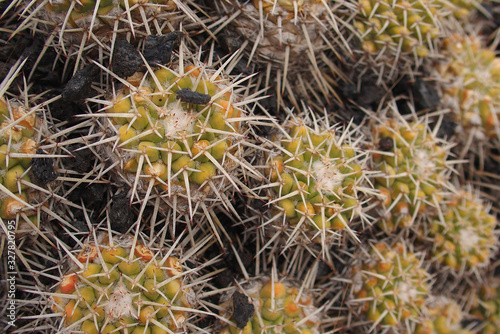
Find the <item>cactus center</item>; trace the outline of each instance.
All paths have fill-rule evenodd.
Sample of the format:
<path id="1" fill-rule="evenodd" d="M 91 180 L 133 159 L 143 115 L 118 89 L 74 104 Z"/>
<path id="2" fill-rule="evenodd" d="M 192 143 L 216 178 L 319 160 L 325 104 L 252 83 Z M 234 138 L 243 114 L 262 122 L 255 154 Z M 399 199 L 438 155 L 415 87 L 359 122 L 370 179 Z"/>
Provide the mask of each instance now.
<path id="1" fill-rule="evenodd" d="M 117 319 L 125 317 L 137 317 L 137 314 L 135 314 L 133 306 L 132 294 L 121 281 L 119 283 L 114 291 L 111 295 L 108 303 L 105 308 L 106 313 L 109 318 Z"/>
<path id="2" fill-rule="evenodd" d="M 329 163 L 325 164 L 321 161 L 317 161 L 313 163 L 313 169 L 316 179 L 316 189 L 319 190 L 325 191 L 329 193 L 333 193 L 335 188 L 342 184 L 344 177 L 343 173 L 339 173 L 337 166 L 333 164 Z"/>

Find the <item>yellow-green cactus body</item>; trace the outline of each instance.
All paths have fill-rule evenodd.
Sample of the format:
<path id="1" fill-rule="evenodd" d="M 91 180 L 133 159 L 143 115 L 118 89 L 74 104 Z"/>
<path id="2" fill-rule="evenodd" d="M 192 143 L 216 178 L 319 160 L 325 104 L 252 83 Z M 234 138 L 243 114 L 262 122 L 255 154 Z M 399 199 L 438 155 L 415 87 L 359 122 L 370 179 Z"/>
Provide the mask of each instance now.
<path id="1" fill-rule="evenodd" d="M 358 306 L 358 311 L 371 322 L 377 323 L 379 327 L 396 329 L 408 322 L 417 322 L 418 315 L 429 293 L 429 276 L 421 266 L 421 262 L 415 254 L 405 249 L 401 242 L 391 246 L 381 242 L 374 245 L 367 256 L 363 253 L 359 254 L 360 259 L 358 264 L 353 267 L 352 289 L 353 299 L 350 303 Z"/>
<path id="2" fill-rule="evenodd" d="M 460 306 L 452 300 L 442 297 L 432 297 L 430 301 L 422 308 L 423 314 L 422 319 L 419 324 L 416 325 L 415 334 L 471 334 L 471 332 L 462 328 L 461 323 L 463 317 L 463 313 Z"/>
<path id="3" fill-rule="evenodd" d="M 279 215 L 283 217 L 278 220 L 273 219 L 280 225 L 284 222 L 292 232 L 298 225 L 315 241 L 320 243 L 338 236 L 337 232 L 345 229 L 350 230 L 349 226 L 353 219 L 361 214 L 361 197 L 363 193 L 362 187 L 366 178 L 364 170 L 364 161 L 357 146 L 346 138 L 342 139 L 335 133 L 335 128 L 322 127 L 311 128 L 302 120 L 285 122 L 286 135 L 280 134 L 274 138 L 274 152 L 267 157 L 267 174 L 273 187 L 268 196 L 276 206 L 272 212 L 274 216 Z M 326 237 L 322 232 L 326 231 Z"/>
<path id="4" fill-rule="evenodd" d="M 223 316 L 227 317 L 233 324 L 226 326 L 220 333 L 235 334 L 255 334 L 294 333 L 315 334 L 320 333 L 319 328 L 322 320 L 321 313 L 313 313 L 318 310 L 314 305 L 314 301 L 312 297 L 306 290 L 302 290 L 291 282 L 285 280 L 281 281 L 274 281 L 268 277 L 238 284 L 241 289 L 234 289 L 227 294 L 223 299 L 221 306 L 223 307 Z M 254 306 L 254 311 L 253 316 L 249 318 L 247 324 L 240 324 L 240 328 L 236 325 L 233 313 L 239 311 L 234 309 L 233 295 L 237 291 L 243 294 L 246 302 Z"/>
<path id="5" fill-rule="evenodd" d="M 492 334 L 500 332 L 500 280 L 497 278 L 490 278 L 474 293 L 472 298 L 473 302 L 472 306 L 469 312 L 473 317 L 482 320 L 478 333 L 485 334 Z"/>
<path id="6" fill-rule="evenodd" d="M 182 199 L 177 203 L 179 211 L 187 209 L 187 202 L 196 202 L 220 199 L 215 192 L 224 191 L 231 182 L 242 153 L 238 145 L 243 140 L 242 111 L 235 103 L 239 102 L 229 80 L 213 75 L 215 71 L 189 65 L 180 73 L 166 69 L 155 70 L 154 78 L 148 75 L 139 86 L 131 90 L 123 90 L 117 94 L 108 112 L 117 140 L 116 147 L 112 153 L 113 159 L 119 159 L 121 176 L 128 180 L 140 193 L 144 193 L 152 182 L 158 191 L 167 197 L 176 196 Z M 181 92 L 197 96 L 196 101 L 188 98 L 188 102 L 183 102 L 185 97 Z"/>
<path id="7" fill-rule="evenodd" d="M 448 153 L 447 148 L 430 131 L 425 124 L 404 123 L 396 119 L 389 119 L 382 125 L 372 125 L 373 142 L 374 150 L 371 154 L 374 171 L 378 171 L 378 175 L 375 179 L 375 186 L 382 196 L 382 204 L 379 211 L 381 216 L 379 226 L 389 232 L 401 228 L 410 227 L 417 216 L 427 212 L 429 215 L 429 209 L 436 206 L 441 200 L 441 193 L 446 179 L 445 175 L 447 168 L 445 163 Z"/>
<path id="8" fill-rule="evenodd" d="M 453 270 L 460 271 L 463 267 L 467 271 L 471 271 L 488 265 L 490 258 L 494 255 L 496 247 L 497 239 L 495 235 L 496 219 L 493 215 L 489 214 L 487 209 L 478 197 L 467 191 L 459 191 L 458 193 L 449 195 L 441 208 L 443 221 L 438 218 L 432 220 L 427 228 L 429 234 L 427 238 L 431 239 L 433 244 L 431 255 L 432 259 Z"/>
<path id="9" fill-rule="evenodd" d="M 174 1 L 168 0 L 100 0 L 98 4 L 96 0 L 68 0 L 44 1 L 39 0 L 35 8 L 37 17 L 47 22 L 46 29 L 53 30 L 55 26 L 62 31 L 61 36 L 64 42 L 70 42 L 80 45 L 82 38 L 89 38 L 88 30 L 92 30 L 92 38 L 106 41 L 111 40 L 112 34 L 133 30 L 134 32 L 149 33 L 156 30 L 151 21 L 157 21 L 161 27 L 163 20 L 168 21 L 175 27 L 182 17 Z M 156 33 L 171 32 L 170 28 L 163 31 L 156 31 Z M 26 21 L 27 25 L 31 23 Z M 145 18 L 153 18 L 152 20 Z"/>
<path id="10" fill-rule="evenodd" d="M 479 38 L 470 36 L 465 37 L 453 35 L 443 41 L 443 50 L 444 60 L 438 68 L 443 94 L 443 104 L 453 110 L 452 118 L 462 127 L 457 131 L 463 136 L 462 140 L 464 145 L 470 145 L 475 150 L 479 150 L 478 146 L 489 140 L 498 143 L 500 139 L 500 110 L 498 106 L 500 102 L 500 58 L 495 56 L 495 52 L 484 47 Z"/>
<path id="11" fill-rule="evenodd" d="M 37 216 L 35 211 L 26 206 L 34 199 L 33 190 L 26 184 L 22 181 L 31 182 L 28 172 L 32 158 L 37 149 L 36 137 L 40 124 L 40 120 L 33 111 L 27 111 L 21 106 L 14 103 L 9 105 L 5 100 L 0 99 L 0 181 L 2 185 L 6 190 L 1 192 L 0 203 L 0 218 L 5 219 L 14 219 L 21 214 L 25 214 L 32 223 L 38 226 Z M 10 197 L 7 192 L 10 192 Z"/>
<path id="12" fill-rule="evenodd" d="M 443 6 L 449 6 L 452 11 L 455 18 L 460 21 L 466 21 L 472 14 L 478 6 L 481 6 L 482 0 L 452 0 L 448 2 L 443 2 Z"/>
<path id="13" fill-rule="evenodd" d="M 358 0 L 358 12 L 354 21 L 354 26 L 361 40 L 363 50 L 369 53 L 380 53 L 380 52 L 397 54 L 398 52 L 409 53 L 414 53 L 420 57 L 426 57 L 429 53 L 429 43 L 440 35 L 438 19 L 441 15 L 439 13 L 441 5 L 438 1 L 430 0 L 374 1 L 376 0 Z"/>
<path id="14" fill-rule="evenodd" d="M 113 245 L 88 244 L 75 256 L 80 265 L 73 267 L 61 280 L 51 298 L 53 302 L 52 308 L 54 312 L 61 313 L 63 318 L 63 328 L 69 332 L 102 333 L 117 329 L 119 333 L 169 333 L 184 329 L 188 313 L 186 309 L 191 307 L 188 294 L 190 290 L 184 286 L 183 269 L 179 259 L 173 256 L 163 258 L 143 245 L 137 245 L 132 249 L 133 237 L 123 237 L 115 240 Z"/>

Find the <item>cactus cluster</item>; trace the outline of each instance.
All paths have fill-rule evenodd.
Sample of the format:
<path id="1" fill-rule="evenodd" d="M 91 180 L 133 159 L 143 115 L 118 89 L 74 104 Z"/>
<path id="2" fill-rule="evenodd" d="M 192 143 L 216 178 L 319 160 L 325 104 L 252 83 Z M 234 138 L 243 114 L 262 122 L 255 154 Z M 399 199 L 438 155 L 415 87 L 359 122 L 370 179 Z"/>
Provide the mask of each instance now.
<path id="1" fill-rule="evenodd" d="M 388 118 L 383 121 L 378 122 L 371 127 L 373 149 L 371 153 L 372 168 L 379 173 L 375 179 L 375 187 L 383 197 L 380 212 L 379 226 L 386 231 L 392 232 L 399 228 L 411 227 L 416 218 L 425 213 L 432 214 L 431 209 L 437 207 L 441 201 L 442 193 L 446 183 L 448 169 L 446 160 L 449 153 L 449 148 L 444 141 L 440 140 L 430 130 L 427 124 L 422 122 L 408 122 L 402 119 L 394 118 Z"/>
<path id="2" fill-rule="evenodd" d="M 499 128 L 496 39 L 485 37 L 479 4 L 460 0 L 212 0 L 0 0 L 0 77 L 7 77 L 0 85 L 0 272 L 10 278 L 0 280 L 0 309 L 9 313 L 0 317 L 0 328 L 13 333 L 90 333 L 157 334 L 161 333 L 284 334 L 382 333 L 461 334 L 499 332 L 497 211 Z M 30 226 L 29 238 L 19 233 Z"/>
<path id="3" fill-rule="evenodd" d="M 69 270 L 62 278 L 56 289 L 52 294 L 53 311 L 62 315 L 61 329 L 73 332 L 96 333 L 147 333 L 154 334 L 174 332 L 185 328 L 185 321 L 190 315 L 188 310 L 192 305 L 189 288 L 183 273 L 183 265 L 170 249 L 166 255 L 152 250 L 147 246 L 136 242 L 132 236 L 112 239 L 108 242 L 87 243 L 76 256 Z"/>
<path id="4" fill-rule="evenodd" d="M 300 333 L 309 334 L 320 333 L 319 328 L 322 321 L 320 311 L 314 304 L 314 299 L 307 291 L 302 289 L 291 281 L 285 279 L 277 280 L 266 277 L 238 283 L 238 288 L 231 289 L 223 298 L 221 305 L 223 312 L 223 316 L 227 317 L 229 321 L 220 332 L 233 334 L 286 333 Z M 241 311 L 246 308 L 246 315 Z"/>
<path id="5" fill-rule="evenodd" d="M 359 251 L 357 263 L 352 267 L 352 298 L 349 303 L 357 307 L 359 314 L 364 316 L 373 324 L 370 331 L 377 327 L 388 329 L 407 328 L 406 326 L 414 326 L 420 319 L 421 308 L 424 304 L 430 291 L 430 275 L 422 268 L 422 264 L 417 255 L 406 248 L 400 241 L 392 245 L 380 242 L 373 245 L 366 255 L 363 251 Z"/>

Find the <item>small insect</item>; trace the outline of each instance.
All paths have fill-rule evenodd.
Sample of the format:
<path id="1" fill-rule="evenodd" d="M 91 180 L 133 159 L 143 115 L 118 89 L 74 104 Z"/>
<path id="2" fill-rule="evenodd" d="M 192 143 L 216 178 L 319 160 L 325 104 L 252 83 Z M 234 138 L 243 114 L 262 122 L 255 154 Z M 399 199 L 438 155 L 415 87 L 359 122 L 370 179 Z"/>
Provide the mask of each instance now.
<path id="1" fill-rule="evenodd" d="M 195 104 L 206 104 L 210 102 L 211 96 L 207 94 L 203 94 L 198 92 L 192 91 L 192 90 L 188 88 L 184 88 L 182 89 L 177 91 L 176 93 L 177 97 L 176 98 L 181 100 L 181 102 L 183 102 Z"/>

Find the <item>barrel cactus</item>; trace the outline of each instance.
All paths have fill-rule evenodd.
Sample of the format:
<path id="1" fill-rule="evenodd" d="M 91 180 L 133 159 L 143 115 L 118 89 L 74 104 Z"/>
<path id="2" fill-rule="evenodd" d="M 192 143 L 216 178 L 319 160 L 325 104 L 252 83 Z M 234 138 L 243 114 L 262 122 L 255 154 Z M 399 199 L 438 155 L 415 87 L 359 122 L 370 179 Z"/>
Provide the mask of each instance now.
<path id="1" fill-rule="evenodd" d="M 340 19 L 339 12 L 347 12 L 343 4 L 332 1 L 312 0 L 255 0 L 242 2 L 234 0 L 229 1 L 217 0 L 214 5 L 219 15 L 225 15 L 229 19 L 224 22 L 224 26 L 230 24 L 225 29 L 242 42 L 238 43 L 245 46 L 248 59 L 247 65 L 254 64 L 261 66 L 265 75 L 265 82 L 276 85 L 278 96 L 286 92 L 294 99 L 293 94 L 302 94 L 307 97 L 310 91 L 327 96 L 331 95 L 333 89 L 323 76 L 321 65 L 327 57 L 327 49 L 336 52 L 341 49 L 350 54 L 349 45 L 340 32 L 349 26 L 347 18 Z"/>
<path id="2" fill-rule="evenodd" d="M 5 94 L 11 81 L 17 72 L 21 70 L 22 64 L 17 62 L 0 86 L 0 218 L 6 220 L 16 220 L 18 236 L 39 230 L 42 211 L 48 200 L 54 193 L 56 189 L 49 190 L 43 189 L 46 184 L 55 180 L 57 176 L 53 169 L 41 174 L 39 166 L 33 166 L 34 158 L 38 159 L 46 157 L 56 157 L 56 155 L 46 155 L 46 153 L 54 153 L 53 146 L 48 143 L 52 140 L 57 140 L 57 135 L 51 136 L 51 140 L 44 142 L 44 137 L 49 134 L 47 122 L 43 117 L 44 108 L 40 105 L 34 105 L 35 101 L 26 89 L 23 93 L 24 97 L 10 98 Z"/>
<path id="3" fill-rule="evenodd" d="M 476 329 L 478 333 L 485 334 L 490 334 L 497 333 L 500 329 L 500 282 L 497 278 L 491 277 L 484 281 L 472 295 L 472 303 L 470 313 L 473 317 L 481 320 Z"/>
<path id="4" fill-rule="evenodd" d="M 447 180 L 447 176 L 450 171 L 446 160 L 449 153 L 451 145 L 436 137 L 435 133 L 430 130 L 424 119 L 419 122 L 405 120 L 401 116 L 392 118 L 381 118 L 371 126 L 373 151 L 371 152 L 372 168 L 378 172 L 375 178 L 375 186 L 383 197 L 382 204 L 378 210 L 380 215 L 379 226 L 384 230 L 388 232 L 394 231 L 398 228 L 404 228 L 411 227 L 416 219 L 424 214 L 431 215 L 439 205 Z"/>
<path id="5" fill-rule="evenodd" d="M 119 179 L 129 184 L 135 198 L 148 200 L 148 196 L 160 196 L 163 203 L 181 213 L 189 213 L 191 218 L 198 209 L 212 207 L 219 204 L 230 206 L 228 198 L 233 191 L 247 188 L 238 178 L 243 169 L 255 174 L 254 168 L 245 162 L 247 134 L 252 118 L 246 110 L 246 96 L 241 94 L 247 88 L 239 86 L 245 79 L 235 82 L 222 73 L 224 68 L 216 69 L 194 58 L 188 58 L 186 54 L 171 68 L 161 68 L 153 72 L 133 74 L 122 89 L 117 88 L 110 99 L 101 101 L 104 105 L 105 117 L 100 134 L 107 138 L 99 147 L 114 167 Z M 178 64 L 192 63 L 184 67 Z"/>
<path id="6" fill-rule="evenodd" d="M 461 157 L 467 157 L 472 154 L 479 155 L 483 163 L 488 159 L 488 148 L 500 148 L 500 124 L 499 120 L 500 114 L 498 95 L 500 88 L 500 58 L 496 56 L 494 50 L 486 48 L 478 36 L 464 36 L 453 34 L 443 41 L 441 52 L 444 56 L 437 69 L 436 76 L 438 76 L 442 93 L 443 104 L 452 110 L 450 117 L 459 124 L 457 131 L 461 144 Z"/>
<path id="7" fill-rule="evenodd" d="M 495 252 L 498 238 L 495 230 L 497 223 L 496 217 L 489 213 L 489 209 L 472 190 L 461 189 L 444 197 L 440 210 L 441 214 L 420 227 L 421 236 L 432 244 L 430 258 L 443 266 L 456 272 L 476 272 L 481 268 L 485 268 L 489 263 Z"/>
<path id="8" fill-rule="evenodd" d="M 270 140 L 266 140 L 264 145 L 272 151 L 266 155 L 267 175 L 270 181 L 265 197 L 272 206 L 268 220 L 264 225 L 274 239 L 281 234 L 284 250 L 291 246 L 304 245 L 311 250 L 315 248 L 309 245 L 315 243 L 321 245 L 322 258 L 328 257 L 327 251 L 334 242 L 340 240 L 344 230 L 357 241 L 357 238 L 353 230 L 354 221 L 359 219 L 364 223 L 369 223 L 364 208 L 365 195 L 373 191 L 367 182 L 366 167 L 366 155 L 360 150 L 362 138 L 356 128 L 344 127 L 336 125 L 330 125 L 327 119 L 315 115 L 309 108 L 304 113 L 297 115 L 289 114 L 283 125 L 278 127 Z"/>
<path id="9" fill-rule="evenodd" d="M 188 327 L 186 323 L 191 315 L 194 299 L 184 264 L 175 255 L 175 249 L 168 249 L 164 252 L 154 250 L 131 236 L 126 235 L 119 238 L 115 237 L 110 239 L 100 237 L 98 242 L 87 242 L 77 254 L 71 256 L 70 266 L 51 295 L 52 303 L 51 309 L 62 317 L 60 329 L 69 332 L 100 333 L 126 332 L 131 333 L 169 333 L 183 331 Z"/>
<path id="10" fill-rule="evenodd" d="M 417 255 L 411 251 L 401 242 L 397 242 L 392 245 L 382 241 L 372 245 L 371 249 L 367 250 L 361 249 L 357 254 L 351 273 L 352 283 L 351 287 L 352 297 L 348 303 L 353 307 L 354 313 L 360 320 L 364 318 L 370 321 L 370 332 L 376 328 L 386 331 L 391 329 L 395 331 L 399 329 L 414 328 L 421 317 L 421 309 L 425 302 L 430 290 L 430 275 L 422 268 L 422 264 Z"/>

